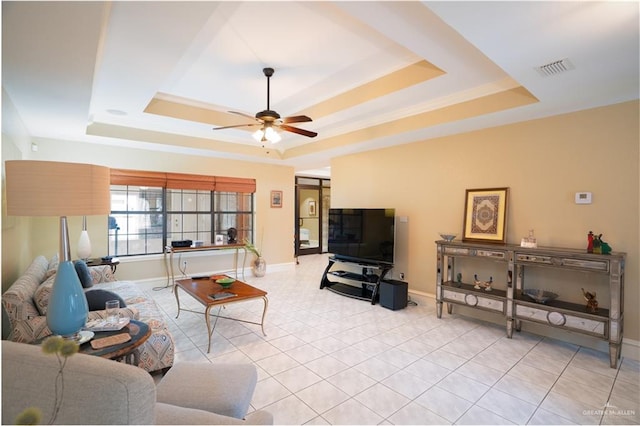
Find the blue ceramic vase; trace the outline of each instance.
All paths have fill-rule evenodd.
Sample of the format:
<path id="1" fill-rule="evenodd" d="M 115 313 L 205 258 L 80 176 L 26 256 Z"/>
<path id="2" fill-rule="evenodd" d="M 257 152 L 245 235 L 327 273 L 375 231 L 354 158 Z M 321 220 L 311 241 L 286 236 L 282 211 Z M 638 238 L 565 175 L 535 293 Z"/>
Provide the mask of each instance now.
<path id="1" fill-rule="evenodd" d="M 47 310 L 47 325 L 53 334 L 69 337 L 73 336 L 84 327 L 88 314 L 88 306 L 85 295 L 74 265 L 70 258 L 70 250 L 66 217 L 61 217 L 60 226 L 61 237 L 60 248 L 60 254 L 61 258 L 52 289 Z"/>

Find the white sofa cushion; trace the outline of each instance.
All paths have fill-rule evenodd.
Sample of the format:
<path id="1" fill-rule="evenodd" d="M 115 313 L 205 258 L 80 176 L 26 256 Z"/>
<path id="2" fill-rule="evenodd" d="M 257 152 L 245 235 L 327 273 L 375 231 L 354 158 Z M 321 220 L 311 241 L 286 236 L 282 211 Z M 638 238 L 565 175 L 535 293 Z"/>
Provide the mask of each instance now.
<path id="1" fill-rule="evenodd" d="M 257 371 L 255 366 L 251 364 L 215 364 L 204 367 L 202 363 L 194 362 L 181 362 L 172 367 L 157 386 L 157 398 L 159 402 L 218 413 L 227 416 L 242 419 L 248 410 L 257 381 Z"/>
<path id="2" fill-rule="evenodd" d="M 62 407 L 56 419 L 56 424 L 150 424 L 154 422 L 155 384 L 150 375 L 142 369 L 94 356 L 81 354 L 76 354 L 68 358 L 64 370 L 64 397 Z M 43 354 L 40 346 L 6 341 L 2 341 L 2 417 L 3 423 L 13 424 L 19 413 L 30 407 L 38 407 L 43 415 L 42 422 L 47 423 L 51 416 L 55 400 L 54 388 L 59 368 L 59 364 L 56 356 Z"/>

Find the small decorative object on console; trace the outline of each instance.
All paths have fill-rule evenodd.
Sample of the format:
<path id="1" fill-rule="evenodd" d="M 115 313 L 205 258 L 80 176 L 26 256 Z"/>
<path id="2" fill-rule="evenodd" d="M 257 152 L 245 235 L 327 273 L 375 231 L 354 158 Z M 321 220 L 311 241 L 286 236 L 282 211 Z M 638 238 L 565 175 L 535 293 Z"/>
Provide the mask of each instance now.
<path id="1" fill-rule="evenodd" d="M 439 234 L 442 239 L 449 242 L 453 241 L 456 238 L 457 234 L 455 233 L 447 233 L 441 232 Z"/>
<path id="2" fill-rule="evenodd" d="M 602 234 L 595 235 L 592 231 L 589 231 L 587 238 L 588 238 L 588 244 L 587 251 L 588 253 L 603 254 L 610 254 L 612 250 L 609 244 L 602 240 Z"/>
<path id="3" fill-rule="evenodd" d="M 461 273 L 457 273 L 456 280 L 456 287 L 461 287 L 462 279 L 462 275 Z"/>
<path id="4" fill-rule="evenodd" d="M 583 295 L 584 297 L 587 302 L 586 307 L 586 311 L 590 313 L 594 313 L 598 312 L 598 303 L 596 299 L 596 292 L 590 293 L 592 292 L 585 291 L 583 287 L 582 289 Z"/>
<path id="5" fill-rule="evenodd" d="M 192 240 L 179 240 L 177 241 L 173 241 L 171 242 L 171 246 L 175 248 L 188 247 L 192 247 L 190 246 L 194 243 L 193 242 Z"/>
<path id="6" fill-rule="evenodd" d="M 520 246 L 522 247 L 531 248 L 537 248 L 537 241 L 534 235 L 534 230 L 532 229 L 530 230 L 529 231 L 529 236 L 524 238 L 522 238 Z"/>
<path id="7" fill-rule="evenodd" d="M 233 244 L 237 243 L 237 229 L 233 227 L 232 227 L 228 229 L 227 234 L 228 238 L 228 242 L 229 244 Z"/>
<path id="8" fill-rule="evenodd" d="M 480 289 L 484 289 L 486 291 L 492 291 L 492 278 L 491 276 L 489 281 L 482 281 L 478 280 L 477 274 L 474 274 L 474 288 L 478 290 Z"/>
<path id="9" fill-rule="evenodd" d="M 558 295 L 552 292 L 543 290 L 530 288 L 532 289 L 524 289 L 523 292 L 526 296 L 530 298 L 534 301 L 538 303 L 545 304 L 550 301 L 558 297 Z"/>

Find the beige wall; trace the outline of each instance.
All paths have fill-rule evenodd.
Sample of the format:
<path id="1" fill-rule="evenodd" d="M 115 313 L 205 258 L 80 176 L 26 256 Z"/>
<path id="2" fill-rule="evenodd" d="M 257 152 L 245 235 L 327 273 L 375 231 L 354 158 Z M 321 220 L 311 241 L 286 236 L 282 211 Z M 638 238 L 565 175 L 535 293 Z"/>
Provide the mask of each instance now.
<path id="1" fill-rule="evenodd" d="M 640 341 L 638 306 L 640 295 L 638 284 L 639 234 L 639 110 L 637 101 L 580 112 L 342 157 L 332 160 L 332 207 L 395 207 L 397 216 L 407 216 L 407 223 L 397 223 L 396 275 L 403 271 L 412 291 L 435 294 L 435 242 L 440 231 L 462 232 L 465 190 L 473 188 L 510 187 L 508 215 L 507 242 L 516 244 L 534 228 L 539 245 L 577 248 L 586 247 L 586 235 L 589 230 L 600 233 L 615 251 L 627 252 L 625 298 L 625 337 Z M 593 192 L 593 204 L 576 206 L 573 198 L 578 191 Z M 580 285 L 574 289 L 577 296 L 580 292 Z"/>
<path id="2" fill-rule="evenodd" d="M 2 159 L 2 182 L 1 186 L 2 196 L 2 282 L 4 291 L 6 282 L 12 282 L 23 271 L 29 266 L 32 260 L 30 255 L 31 251 L 31 241 L 29 237 L 30 233 L 31 219 L 20 217 L 6 217 L 5 190 L 5 173 L 4 160 L 18 160 L 24 158 L 23 153 L 29 149 L 30 139 L 24 125 L 4 90 L 2 90 L 2 147 L 1 151 Z"/>

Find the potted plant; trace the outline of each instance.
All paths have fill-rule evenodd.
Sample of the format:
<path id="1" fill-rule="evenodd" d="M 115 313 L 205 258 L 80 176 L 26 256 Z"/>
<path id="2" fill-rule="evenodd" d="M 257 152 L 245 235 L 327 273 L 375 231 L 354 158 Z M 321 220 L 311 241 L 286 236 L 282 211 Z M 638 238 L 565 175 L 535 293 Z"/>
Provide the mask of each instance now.
<path id="1" fill-rule="evenodd" d="M 254 244 L 250 242 L 247 238 L 244 239 L 245 249 L 254 254 L 256 258 L 252 263 L 252 272 L 254 276 L 259 277 L 263 277 L 266 272 L 266 262 L 259 251 Z"/>

